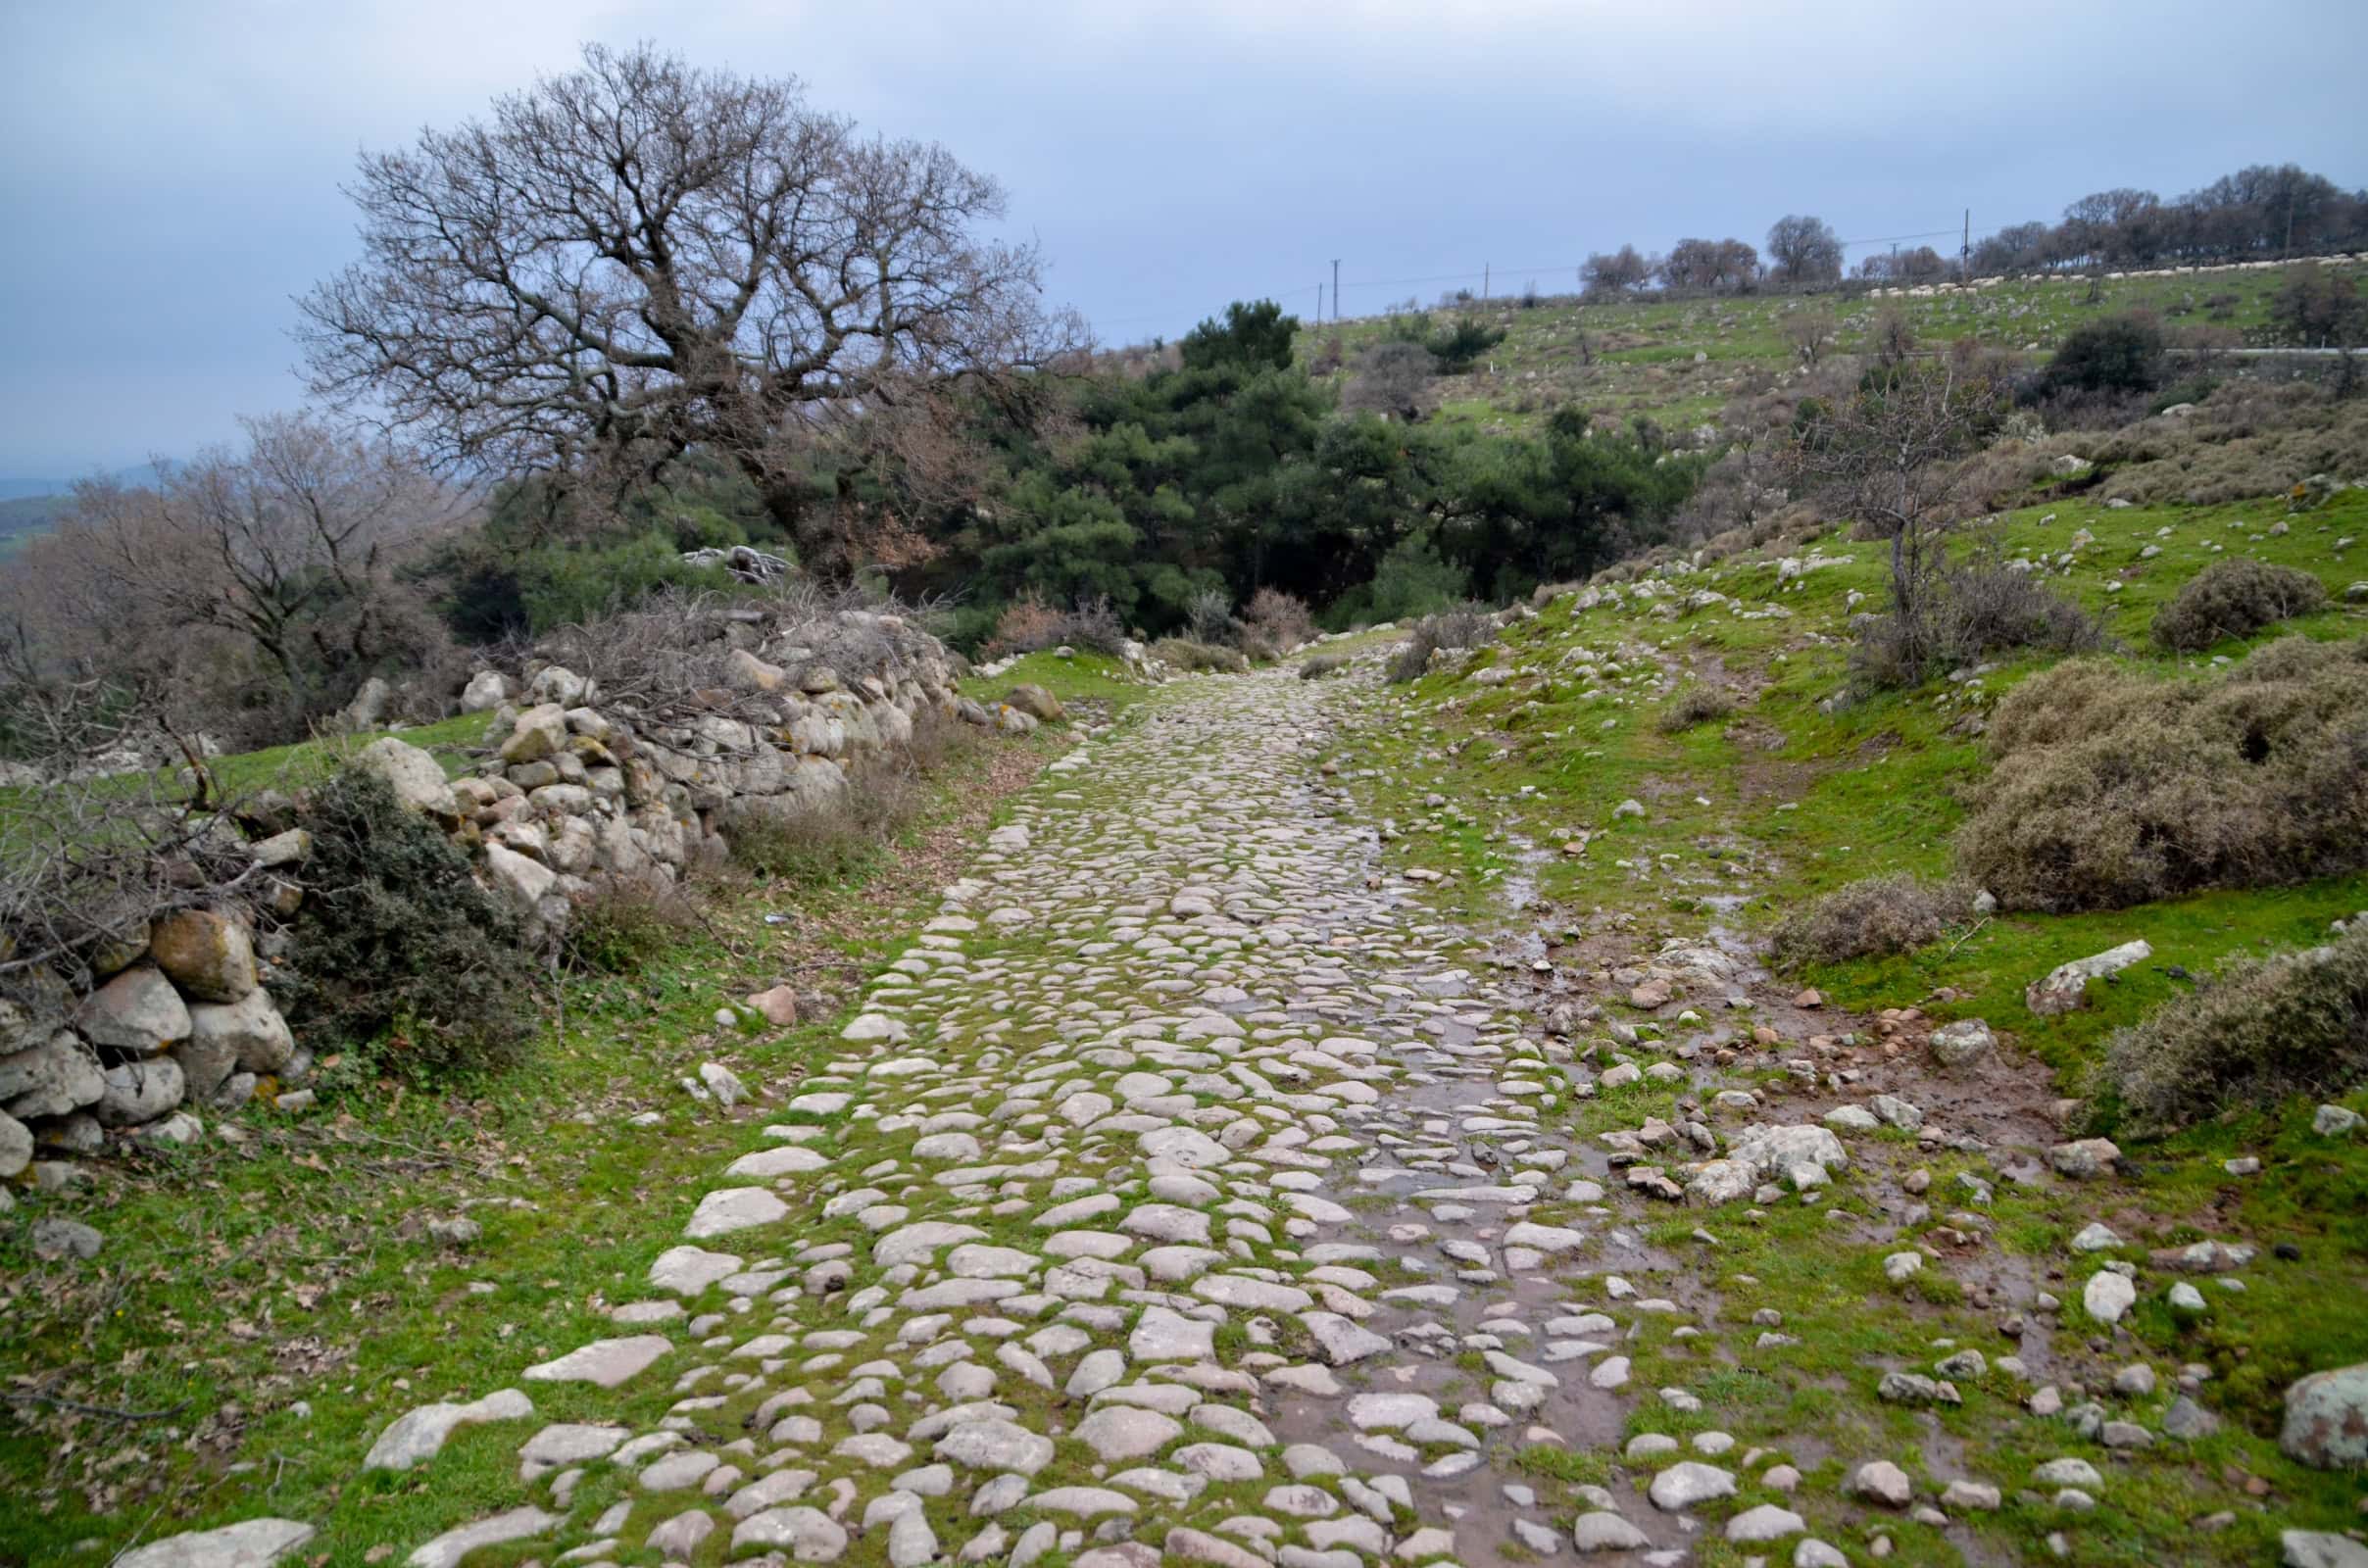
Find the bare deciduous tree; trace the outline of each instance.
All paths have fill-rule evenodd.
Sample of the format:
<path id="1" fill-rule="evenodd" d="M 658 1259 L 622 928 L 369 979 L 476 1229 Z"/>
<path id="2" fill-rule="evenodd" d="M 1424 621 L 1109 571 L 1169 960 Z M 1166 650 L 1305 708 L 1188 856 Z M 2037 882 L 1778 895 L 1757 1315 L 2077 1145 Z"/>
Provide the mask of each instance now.
<path id="1" fill-rule="evenodd" d="M 41 602 L 25 607 L 25 646 L 54 667 L 117 686 L 137 685 L 183 717 L 196 666 L 245 650 L 267 669 L 283 729 L 321 710 L 389 655 L 417 655 L 433 635 L 393 576 L 393 557 L 403 545 L 462 516 L 468 501 L 397 448 L 344 432 L 306 415 L 243 419 L 248 439 L 244 449 L 217 448 L 163 475 L 153 490 L 101 480 L 76 486 L 74 505 L 53 537 L 37 542 L 25 564 L 45 583 Z"/>
<path id="2" fill-rule="evenodd" d="M 1793 215 L 1779 220 L 1769 230 L 1766 243 L 1776 280 L 1790 284 L 1834 281 L 1842 275 L 1843 244 L 1831 226 L 1815 217 Z"/>
<path id="3" fill-rule="evenodd" d="M 1782 331 L 1798 358 L 1805 365 L 1815 367 L 1831 347 L 1839 325 L 1831 313 L 1820 310 L 1800 310 L 1786 316 Z"/>
<path id="4" fill-rule="evenodd" d="M 1581 270 L 1581 279 L 1584 290 L 1588 295 L 1616 297 L 1629 293 L 1643 286 L 1653 273 L 1653 265 L 1632 245 L 1623 245 L 1616 253 L 1591 253 Z"/>
<path id="5" fill-rule="evenodd" d="M 1796 418 L 1801 431 L 1789 455 L 1789 466 L 1802 488 L 1820 489 L 1852 518 L 1863 536 L 1890 539 L 1891 611 L 1902 667 L 1921 669 L 1946 642 L 1939 602 L 1948 562 L 1946 541 L 1965 496 L 1956 461 L 1977 448 L 2001 415 L 2005 400 L 2000 388 L 1987 378 L 1962 376 L 1952 357 L 1939 362 L 1893 365 L 1850 396 L 1830 405 L 1803 405 Z"/>
<path id="6" fill-rule="evenodd" d="M 1002 187 L 933 144 L 860 137 L 849 121 L 809 108 L 797 80 L 700 71 L 645 45 L 619 53 L 593 45 L 579 70 L 496 101 L 491 120 L 422 134 L 413 149 L 365 156 L 352 196 L 361 210 L 366 258 L 304 301 L 313 383 L 323 395 L 378 401 L 397 424 L 419 432 L 440 460 L 503 470 L 646 476 L 696 444 L 723 454 L 748 475 L 814 569 L 847 570 L 863 548 L 843 508 L 822 501 L 814 479 L 818 444 L 840 445 L 840 462 L 869 462 L 885 444 L 891 466 L 933 486 L 947 481 L 942 442 L 958 394 L 1025 401 L 1030 369 L 1050 364 L 1083 342 L 1073 317 L 1042 311 L 1038 253 L 981 233 L 1005 210 Z"/>

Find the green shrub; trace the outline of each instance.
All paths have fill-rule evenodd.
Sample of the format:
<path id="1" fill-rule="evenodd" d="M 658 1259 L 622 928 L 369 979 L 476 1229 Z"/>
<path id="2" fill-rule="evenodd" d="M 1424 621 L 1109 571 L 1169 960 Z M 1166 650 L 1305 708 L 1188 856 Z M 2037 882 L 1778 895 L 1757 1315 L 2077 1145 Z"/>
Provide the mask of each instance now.
<path id="1" fill-rule="evenodd" d="M 300 814 L 315 842 L 303 872 L 307 895 L 292 920 L 294 973 L 278 990 L 291 1023 L 316 1051 L 340 1047 L 364 1068 L 419 1079 L 503 1067 L 522 1057 L 534 1033 L 536 968 L 518 919 L 474 880 L 469 857 L 424 817 L 404 808 L 382 778 L 348 767 L 315 790 Z"/>
<path id="2" fill-rule="evenodd" d="M 2164 378 L 2165 346 L 2160 327 L 2143 314 L 2127 313 L 2074 328 L 2065 335 L 2044 373 L 2043 382 L 2050 390 L 2144 392 L 2159 386 Z"/>
<path id="3" fill-rule="evenodd" d="M 2073 660 L 2034 676 L 2008 694 L 1992 718 L 1987 741 L 1996 763 L 1956 840 L 1956 858 L 1962 875 L 2011 907 L 2054 910 L 2119 907 L 2205 888 L 2280 885 L 2368 866 L 2368 640 L 2332 644 L 2286 637 L 2216 677 L 2159 679 L 2097 659 Z"/>
<path id="4" fill-rule="evenodd" d="M 1905 953 L 1932 942 L 1968 909 L 1965 890 L 1953 884 L 1935 886 L 1901 874 L 1861 879 L 1829 892 L 1783 919 L 1772 932 L 1772 956 L 1780 966 L 1793 969 L 1808 963 L 1835 963 Z"/>
<path id="5" fill-rule="evenodd" d="M 2237 1103 L 2267 1104 L 2294 1094 L 2333 1097 L 2368 1079 L 2368 920 L 2331 945 L 2300 953 L 2234 963 L 2195 993 L 2164 1004 L 2139 1023 L 2116 1032 L 2105 1045 L 2104 1076 L 2134 1132 L 2165 1133 Z"/>
<path id="6" fill-rule="evenodd" d="M 1152 645 L 1149 651 L 1153 657 L 1180 670 L 1196 672 L 1248 673 L 1250 666 L 1249 660 L 1240 650 L 1179 636 L 1169 636 Z"/>
<path id="7" fill-rule="evenodd" d="M 1402 620 L 1443 610 L 1465 598 L 1471 591 L 1470 577 L 1462 566 L 1445 561 L 1432 540 L 1418 533 L 1400 541 L 1380 559 L 1368 592 L 1367 606 L 1372 616 L 1379 620 Z"/>
<path id="8" fill-rule="evenodd" d="M 2214 563 L 2190 580 L 2156 614 L 2151 631 L 2157 643 L 2172 652 L 2196 652 L 2228 639 L 2246 636 L 2275 622 L 2323 610 L 2328 598 L 2320 579 L 2301 569 L 2233 556 Z"/>

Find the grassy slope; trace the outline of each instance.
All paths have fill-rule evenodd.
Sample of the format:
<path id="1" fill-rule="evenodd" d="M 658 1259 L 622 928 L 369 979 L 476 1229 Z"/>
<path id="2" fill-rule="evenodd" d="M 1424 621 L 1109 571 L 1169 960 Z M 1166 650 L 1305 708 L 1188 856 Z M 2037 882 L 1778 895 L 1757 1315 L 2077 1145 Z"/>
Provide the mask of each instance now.
<path id="1" fill-rule="evenodd" d="M 1064 705 L 1081 701 L 1112 710 L 1122 710 L 1155 690 L 1130 678 L 1117 659 L 1086 650 L 1064 660 L 1049 650 L 1027 655 L 999 676 L 967 675 L 958 682 L 960 694 L 990 706 L 1006 699 L 1014 687 L 1024 684 L 1039 684 Z"/>
<path id="2" fill-rule="evenodd" d="M 132 1153 L 99 1168 L 107 1197 L 48 1202 L 28 1193 L 0 1232 L 0 1381 L 14 1406 L 0 1436 L 0 1563 L 101 1562 L 129 1542 L 267 1512 L 322 1524 L 307 1560 L 352 1564 L 380 1543 L 409 1544 L 516 1499 L 515 1433 L 462 1429 L 429 1475 L 362 1474 L 360 1459 L 388 1420 L 429 1399 L 468 1399 L 513 1385 L 520 1365 L 619 1330 L 601 1314 L 602 1291 L 642 1276 L 727 1157 L 769 1145 L 758 1129 L 784 1116 L 761 1100 L 728 1114 L 693 1100 L 678 1086 L 705 1060 L 724 1061 L 776 1106 L 810 1066 L 837 1055 L 838 1017 L 746 1035 L 718 1031 L 716 1007 L 794 971 L 809 986 L 818 965 L 840 983 L 894 960 L 993 803 L 1067 741 L 1054 730 L 984 744 L 938 780 L 931 813 L 850 876 L 823 885 L 761 884 L 709 912 L 710 927 L 632 976 L 567 979 L 563 1018 L 521 1069 L 425 1094 L 325 1074 L 324 1105 L 301 1119 L 251 1106 L 233 1118 L 246 1140 Z M 629 1401 L 571 1385 L 527 1385 L 540 1422 L 597 1415 L 654 1426 L 677 1396 L 658 1379 Z M 28 1223 L 50 1211 L 91 1219 L 108 1238 L 96 1264 L 40 1263 L 27 1250 Z M 225 771 L 271 780 L 326 766 L 324 747 L 229 759 Z M 463 1251 L 436 1247 L 424 1223 L 465 1212 L 484 1226 L 482 1239 Z M 457 746 L 485 721 L 480 714 L 405 733 L 416 745 Z M 41 1404 L 40 1395 L 144 1414 L 123 1421 Z"/>
<path id="3" fill-rule="evenodd" d="M 1534 878 L 1549 913 L 1529 920 L 1579 927 L 1608 912 L 1637 947 L 1716 924 L 1757 935 L 1804 897 L 1876 872 L 1947 873 L 1963 793 L 1986 767 L 1964 717 L 1989 707 L 2038 661 L 1825 711 L 1843 680 L 1849 595 L 1881 596 L 1881 548 L 1835 535 L 1815 550 L 1846 562 L 1781 585 L 1774 561 L 1750 556 L 1674 577 L 1675 594 L 1579 612 L 1566 595 L 1473 662 L 1516 671 L 1500 687 L 1445 670 L 1418 683 L 1415 710 L 1366 739 L 1356 761 L 1375 810 L 1401 830 L 1393 854 L 1452 873 L 1443 895 L 1485 922 L 1505 919 L 1495 890 L 1506 877 Z M 2066 1250 L 2072 1233 L 2097 1217 L 2155 1247 L 2219 1236 L 2262 1249 L 2240 1297 L 2200 1280 L 2213 1308 L 2199 1323 L 2177 1323 L 2161 1301 L 2165 1276 L 2148 1269 L 2133 1331 L 2104 1360 L 2211 1366 L 2201 1401 L 2229 1423 L 2221 1436 L 2107 1466 L 2110 1512 L 2077 1520 L 2048 1507 L 2010 1507 L 1984 1527 L 2025 1560 L 2045 1555 L 2047 1530 L 2069 1529 L 2076 1562 L 2270 1561 L 2278 1524 L 2332 1529 L 2355 1523 L 2356 1479 L 2314 1474 L 2284 1460 L 2274 1444 L 2283 1387 L 2305 1371 L 2368 1360 L 2368 1321 L 2325 1304 L 2368 1298 L 2368 1148 L 2315 1138 L 2303 1102 L 2132 1149 L 2139 1169 L 2109 1188 L 2000 1183 L 1989 1213 L 2002 1264 L 2070 1301 L 2096 1263 Z M 2059 1452 L 2103 1456 L 2054 1422 L 2009 1418 L 2012 1381 L 1993 1372 L 1964 1409 L 1926 1416 L 1839 1395 L 1872 1364 L 1929 1364 L 1947 1338 L 1998 1356 L 2014 1347 L 1936 1269 L 1894 1287 L 1879 1262 L 1902 1242 L 1838 1250 L 1820 1205 L 1779 1205 L 1758 1228 L 1727 1227 L 1713 1270 L 1732 1326 L 1772 1305 L 1803 1346 L 1758 1367 L 1740 1328 L 1726 1367 L 1704 1367 L 1701 1346 L 1657 1343 L 1639 1357 L 1638 1382 L 1716 1389 L 1706 1411 L 1689 1419 L 1647 1405 L 1635 1430 L 1722 1426 L 1747 1444 L 1822 1432 L 1846 1454 L 1933 1452 L 1935 1473 L 2017 1476 Z M 2280 889 L 2203 895 L 2101 914 L 1998 917 L 1901 958 L 1822 968 L 1802 977 L 1853 1011 L 1921 1004 L 1938 1017 L 1987 1016 L 2065 1094 L 2080 1093 L 2105 1034 L 2183 989 L 2150 965 L 2097 988 L 2092 1009 L 2044 1020 L 2024 1010 L 2022 987 L 2059 962 L 2143 935 L 2161 965 L 2205 972 L 2231 956 L 2306 945 L 2368 901 L 2368 875 Z M 2337 539 L 2368 536 L 2368 491 L 2289 519 L 2277 501 L 2208 509 L 2106 509 L 2060 503 L 2010 514 L 2001 527 L 2008 550 L 2059 556 L 2084 525 L 2096 536 L 2051 582 L 2103 614 L 2136 662 L 2173 672 L 2245 651 L 2231 643 L 2198 660 L 2159 659 L 2146 639 L 2153 611 L 2209 559 L 2240 552 L 2316 571 L 2337 607 L 2285 628 L 2323 638 L 2368 633 L 2368 605 L 2343 605 L 2343 590 L 2368 575 L 2368 551 L 2337 552 Z M 1672 1113 L 1675 1095 L 1646 1081 L 1577 1112 L 1591 1133 Z M 1719 683 L 1739 694 L 1735 715 L 1665 734 L 1657 723 L 1678 691 Z M 1997 1178 L 1981 1157 L 1946 1152 L 1930 1159 L 1936 1212 L 1955 1206 L 1957 1172 Z M 1899 1561 L 1955 1561 L 1940 1536 L 1902 1523 Z M 1616 656 L 1626 671 L 1597 684 L 1574 678 L 1565 657 L 1583 649 Z M 1679 609 L 1701 587 L 1790 617 L 1742 620 L 1727 608 Z M 1653 1238 L 1675 1250 L 1695 1250 L 1693 1213 L 1668 1218 Z M 2225 1533 L 2197 1538 L 2190 1522 L 2220 1507 L 2239 1515 Z M 2262 1157 L 2262 1176 L 2232 1179 L 2220 1161 L 2243 1152 Z M 1583 858 L 1558 852 L 1579 831 L 1596 835 Z M 2245 1489 L 2252 1476 L 2270 1489 L 2267 1511 Z M 1613 815 L 1630 797 L 1647 806 L 1643 819 Z M 1732 1549 L 1705 1542 L 1703 1561 L 1727 1562 Z M 2296 1261 L 2270 1261 L 2273 1243 L 2297 1248 Z"/>
<path id="4" fill-rule="evenodd" d="M 2089 304 L 2087 279 L 2005 282 L 1976 293 L 1893 300 L 1773 297 L 1593 304 L 1559 296 L 1527 310 L 1505 298 L 1478 307 L 1484 318 L 1508 335 L 1473 373 L 1441 381 L 1439 417 L 1509 428 L 1527 427 L 1557 402 L 1576 402 L 1592 410 L 1649 415 L 1675 431 L 1713 418 L 1749 378 L 1798 364 L 1784 330 L 1787 319 L 1804 311 L 1830 314 L 1836 320 L 1836 352 L 1855 352 L 1883 311 L 1899 309 L 1920 340 L 1946 343 L 1964 336 L 2015 351 L 2048 351 L 2075 325 L 2127 308 L 2150 309 L 2169 325 L 2214 325 L 2242 331 L 2250 345 L 2269 345 L 2268 307 L 2285 280 L 2280 270 L 2106 280 L 2097 304 Z M 1386 318 L 1368 318 L 1301 332 L 1296 347 L 1304 360 L 1316 354 L 1336 335 L 1348 360 L 1387 331 Z M 1582 363 L 1580 333 L 1596 345 L 1593 364 Z M 1453 317 L 1443 309 L 1434 313 L 1434 330 Z"/>

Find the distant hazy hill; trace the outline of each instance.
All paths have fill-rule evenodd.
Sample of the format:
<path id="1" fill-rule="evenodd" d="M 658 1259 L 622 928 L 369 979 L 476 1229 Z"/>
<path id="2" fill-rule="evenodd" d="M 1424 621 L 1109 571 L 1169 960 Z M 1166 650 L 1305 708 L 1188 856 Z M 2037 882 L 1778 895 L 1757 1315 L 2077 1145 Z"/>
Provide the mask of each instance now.
<path id="1" fill-rule="evenodd" d="M 71 502 L 72 481 L 35 478 L 0 478 L 0 559 L 13 554 L 31 538 L 51 529 Z M 152 462 L 119 469 L 105 476 L 126 484 L 140 487 L 154 484 L 162 468 L 171 466 Z"/>
<path id="2" fill-rule="evenodd" d="M 62 494 L 36 494 L 13 497 L 0 501 L 0 557 L 13 554 L 31 538 L 51 529 L 72 498 Z"/>

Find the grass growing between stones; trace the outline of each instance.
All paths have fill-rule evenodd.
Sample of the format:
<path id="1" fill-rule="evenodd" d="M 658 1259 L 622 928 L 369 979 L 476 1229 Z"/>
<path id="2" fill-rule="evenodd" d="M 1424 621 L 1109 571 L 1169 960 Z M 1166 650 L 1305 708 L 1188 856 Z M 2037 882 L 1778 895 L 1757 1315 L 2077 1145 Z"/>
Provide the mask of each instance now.
<path id="1" fill-rule="evenodd" d="M 720 1185 L 718 1152 L 746 1150 L 805 1075 L 840 1053 L 835 1015 L 757 1034 L 717 1029 L 716 1006 L 790 975 L 804 988 L 845 996 L 852 980 L 891 961 L 982 820 L 1066 741 L 1053 733 L 974 751 L 928 784 L 932 802 L 900 833 L 896 853 L 829 887 L 750 889 L 633 973 L 566 979 L 539 1046 L 520 1068 L 426 1094 L 350 1082 L 302 1119 L 252 1108 L 229 1118 L 246 1140 L 134 1152 L 99 1171 L 105 1200 L 25 1198 L 0 1234 L 0 1366 L 9 1411 L 0 1450 L 0 1562 L 104 1562 L 131 1542 L 265 1513 L 321 1523 L 309 1556 L 357 1563 L 381 1544 L 410 1544 L 517 1498 L 515 1445 L 542 1422 L 598 1418 L 653 1427 L 675 1396 L 668 1358 L 617 1391 L 517 1381 L 523 1366 L 627 1330 L 601 1311 L 618 1280 L 640 1281 L 705 1192 Z M 470 1399 L 507 1386 L 527 1391 L 537 1414 L 499 1432 L 464 1426 L 432 1465 L 413 1474 L 362 1473 L 362 1455 L 389 1420 L 430 1399 Z M 25 1243 L 31 1221 L 53 1211 L 83 1214 L 106 1233 L 105 1250 L 89 1263 L 36 1261 Z M 731 1111 L 691 1099 L 678 1084 L 708 1059 L 732 1067 L 761 1097 Z M 483 1232 L 466 1249 L 439 1247 L 425 1225 L 466 1213 Z M 582 1496 L 611 1482 L 597 1468 Z"/>
<path id="2" fill-rule="evenodd" d="M 1952 1526 L 2022 1561 L 2046 1557 L 2058 1531 L 2074 1563 L 2271 1561 L 2279 1529 L 2356 1526 L 2357 1479 L 2302 1469 L 2276 1448 L 2282 1390 L 2303 1372 L 2368 1360 L 2368 1322 L 2326 1306 L 2368 1294 L 2368 1149 L 2312 1134 L 2309 1102 L 2239 1112 L 2155 1143 L 2129 1138 L 2094 1076 L 2105 1038 L 2232 959 L 2312 945 L 2368 902 L 2368 876 L 2350 873 L 2286 887 L 2213 891 L 2106 912 L 1960 914 L 1933 942 L 1896 956 L 1807 967 L 1782 983 L 1819 988 L 1836 1030 L 1885 1006 L 1990 1020 L 2026 1073 L 2028 1103 L 2084 1095 L 2087 1126 L 2122 1138 L 2129 1167 L 2094 1183 L 2005 1181 L 1995 1158 L 1864 1134 L 1846 1140 L 1856 1168 L 1804 1205 L 1792 1195 L 1763 1210 L 1651 1209 L 1649 1238 L 1718 1298 L 1696 1339 L 1650 1319 L 1633 1345 L 1631 1433 L 1718 1430 L 1785 1452 L 1809 1478 L 1791 1499 L 1744 1493 L 1705 1519 L 1779 1500 L 1852 1550 L 1866 1549 L 1867 1509 L 1832 1499 L 1850 1466 L 1883 1457 L 1938 1479 L 1974 1474 L 2002 1486 L 2006 1506 Z M 1755 940 L 1809 898 L 1870 875 L 1949 876 L 1953 835 L 1988 767 L 1981 729 L 1999 696 L 2046 662 L 2011 659 L 1911 690 L 1842 701 L 1851 610 L 1881 608 L 1884 547 L 1829 535 L 1807 553 L 1838 563 L 1785 578 L 1771 558 L 1739 557 L 1582 611 L 1565 595 L 1470 662 L 1427 676 L 1339 754 L 1344 775 L 1385 831 L 1384 874 L 1434 873 L 1438 906 L 1500 934 L 1500 955 L 1550 954 L 1541 995 L 1669 939 L 1719 931 Z M 1996 532 L 2003 551 L 2047 560 L 2046 582 L 2102 617 L 2133 668 L 2192 679 L 2282 633 L 2333 640 L 2368 634 L 2368 611 L 2343 591 L 2368 575 L 2368 556 L 2337 541 L 2368 535 L 2368 492 L 2290 516 L 2279 499 L 2209 508 L 2102 508 L 2062 497 L 2010 512 Z M 2100 1396 L 2109 1415 L 2157 1428 L 2151 1449 L 2114 1453 L 2020 1407 L 2034 1387 L 1998 1371 L 1960 1383 L 1965 1406 L 1914 1411 L 1874 1398 L 1884 1369 L 1931 1372 L 1952 1347 L 2014 1354 L 1998 1324 L 2017 1313 L 2046 1337 L 2066 1404 Z M 2239 555 L 2312 572 L 2329 590 L 2328 608 L 2190 656 L 2166 656 L 2148 635 L 2155 613 L 2205 564 Z M 2240 1294 L 2202 1276 L 2203 1315 L 2173 1313 L 2148 1251 L 2210 1238 L 2255 1246 Z M 2140 937 L 2154 955 L 2057 1017 L 2028 1011 L 2023 989 L 2059 963 Z M 1646 1081 L 1576 1104 L 1567 1121 L 1583 1141 L 1677 1111 L 1680 1093 Z M 1644 1019 L 1606 985 L 1603 1018 L 1572 1041 L 1646 1066 L 1726 1015 L 1716 996 L 1683 997 L 1710 1020 L 1616 1048 L 1603 1023 Z M 2096 1512 L 2076 1515 L 2025 1490 L 2032 1465 L 2071 1453 L 2106 1475 Z M 2086 1318 L 2080 1288 L 2104 1258 L 2140 1265 L 2141 1301 L 2117 1331 Z M 2187 1362 L 2210 1369 L 2194 1398 L 2223 1423 L 2215 1436 L 2181 1443 L 2157 1425 Z M 1958 1544 L 1899 1516 L 1877 1519 L 1896 1562 L 1958 1561 Z M 1814 1121 L 1762 1076 L 1763 1113 L 1709 1112 L 1723 1136 L 1747 1120 Z M 1918 1164 L 1930 1170 L 1929 1219 L 1905 1225 L 1891 1183 Z M 2108 1392 L 2113 1372 L 2140 1359 L 2156 1368 L 2160 1392 L 2135 1400 Z M 1939 1253 L 1903 1285 L 1886 1279 L 1881 1259 L 1924 1241 Z M 2069 1250 L 2071 1235 L 2101 1219 L 2128 1245 L 2090 1257 Z M 1755 1348 L 1763 1307 L 1798 1344 Z M 1651 1389 L 1694 1390 L 1700 1413 L 1663 1407 Z M 1723 696 L 1727 716 L 1680 725 L 1669 714 L 1709 706 Z M 1700 1560 L 1727 1564 L 1745 1553 L 1705 1535 Z M 1736 602 L 1688 611 L 1686 596 L 1704 587 Z M 2260 1158 L 2260 1175 L 2229 1175 L 2224 1160 Z M 1792 1086 L 1827 1105 L 1841 1083 Z M 1491 664 L 1513 672 L 1500 685 L 1466 679 Z M 2040 1291 L 2065 1302 L 2059 1315 L 2033 1312 Z M 1973 1202 L 1960 1173 L 1989 1184 L 1990 1200 Z"/>

